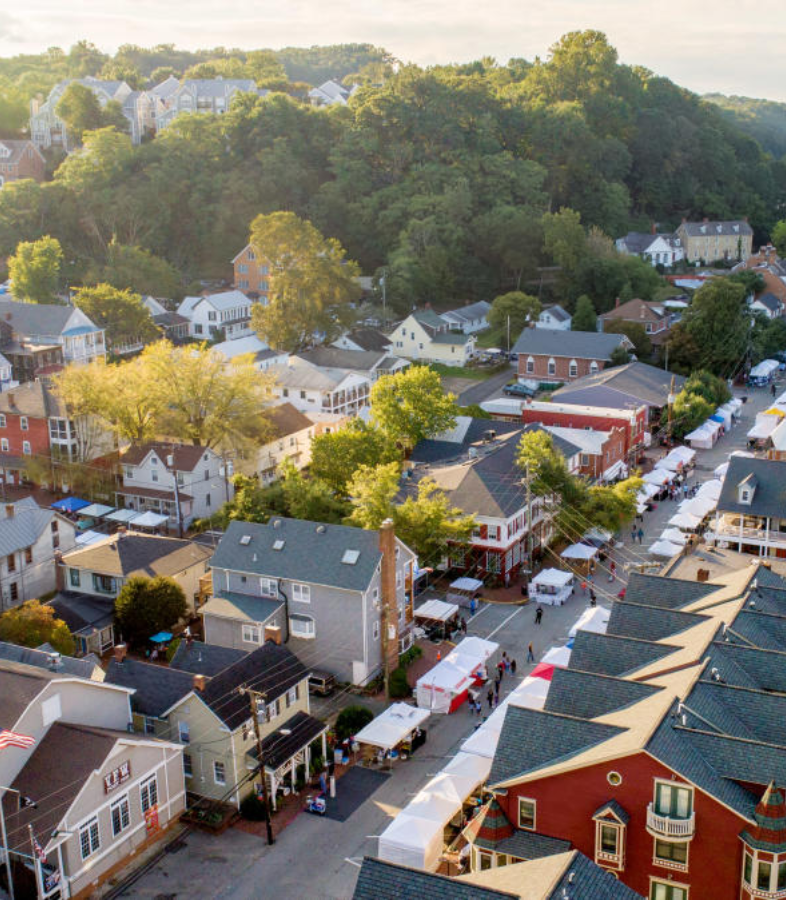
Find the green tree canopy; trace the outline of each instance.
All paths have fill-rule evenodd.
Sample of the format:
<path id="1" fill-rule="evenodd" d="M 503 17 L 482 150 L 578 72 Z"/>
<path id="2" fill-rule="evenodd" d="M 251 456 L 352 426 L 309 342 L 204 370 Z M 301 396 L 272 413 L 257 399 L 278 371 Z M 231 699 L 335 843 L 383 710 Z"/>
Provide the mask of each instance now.
<path id="1" fill-rule="evenodd" d="M 84 283 L 105 283 L 121 290 L 127 289 L 143 296 L 150 295 L 160 298 L 182 299 L 184 292 L 182 276 L 173 265 L 140 247 L 125 245 L 112 241 L 108 248 L 105 262 L 87 273 Z"/>
<path id="2" fill-rule="evenodd" d="M 439 375 L 427 366 L 412 366 L 406 370 L 379 378 L 371 389 L 371 416 L 374 423 L 393 441 L 408 449 L 412 448 L 421 440 L 432 437 L 455 426 L 456 408 L 455 396 L 443 391 Z"/>
<path id="3" fill-rule="evenodd" d="M 120 290 L 107 284 L 99 284 L 94 287 L 84 287 L 77 290 L 74 300 L 75 304 L 98 326 L 105 329 L 108 343 L 113 348 L 138 341 L 146 342 L 159 336 L 159 332 L 152 320 L 149 310 L 144 305 L 140 296 L 127 290 Z"/>
<path id="4" fill-rule="evenodd" d="M 700 394 L 684 389 L 677 394 L 673 406 L 673 434 L 679 438 L 690 432 L 703 423 L 717 408 L 715 403 L 709 401 Z"/>
<path id="5" fill-rule="evenodd" d="M 14 299 L 30 302 L 43 303 L 56 302 L 60 276 L 60 269 L 64 254 L 57 238 L 46 236 L 32 242 L 21 242 L 17 245 L 15 254 L 7 261 Z"/>
<path id="6" fill-rule="evenodd" d="M 344 427 L 330 432 L 325 432 L 314 437 L 311 444 L 311 458 L 309 469 L 311 475 L 324 481 L 339 495 L 346 495 L 347 486 L 358 468 L 362 465 L 372 466 L 393 461 L 400 457 L 400 452 L 393 441 L 378 427 L 367 424 L 357 417 Z"/>
<path id="7" fill-rule="evenodd" d="M 185 595 L 181 586 L 172 578 L 160 576 L 151 579 L 132 575 L 122 587 L 115 602 L 115 617 L 118 630 L 123 639 L 133 646 L 142 646 L 155 634 L 161 631 L 170 631 L 187 613 L 188 607 Z"/>
<path id="8" fill-rule="evenodd" d="M 575 486 L 569 472 L 565 458 L 555 446 L 553 436 L 545 430 L 529 431 L 522 435 L 518 449 L 517 464 L 524 475 L 529 472 L 530 484 L 533 494 L 540 496 L 558 495 L 569 501 L 576 501 Z"/>
<path id="9" fill-rule="evenodd" d="M 575 331 L 597 331 L 597 317 L 595 309 L 591 299 L 587 295 L 583 295 L 578 298 L 575 311 L 572 316 L 571 329 Z"/>
<path id="10" fill-rule="evenodd" d="M 775 223 L 771 232 L 771 239 L 779 255 L 783 257 L 786 256 L 786 219 L 782 219 Z"/>
<path id="11" fill-rule="evenodd" d="M 715 374 L 730 375 L 741 368 L 747 348 L 751 328 L 750 317 L 746 302 L 746 288 L 742 285 L 723 278 L 715 278 L 703 285 L 696 293 L 689 309 L 685 311 L 682 321 L 683 326 L 694 342 L 699 356 L 693 360 L 693 366 L 709 370 Z"/>
<path id="12" fill-rule="evenodd" d="M 59 118 L 63 120 L 70 134 L 76 142 L 81 144 L 83 133 L 100 128 L 104 125 L 103 112 L 97 96 L 94 91 L 78 82 L 72 82 L 64 91 L 56 106 L 56 112 Z"/>
<path id="13" fill-rule="evenodd" d="M 8 610 L 0 616 L 0 640 L 27 647 L 36 648 L 47 642 L 58 652 L 64 655 L 73 655 L 75 646 L 74 640 L 67 625 L 63 620 L 56 618 L 54 608 L 37 600 L 31 600 Z"/>
<path id="14" fill-rule="evenodd" d="M 638 322 L 632 322 L 619 319 L 613 319 L 604 321 L 604 332 L 611 333 L 623 334 L 628 337 L 633 345 L 634 351 L 638 359 L 645 361 L 649 358 L 652 352 L 652 343 L 643 325 Z"/>
<path id="15" fill-rule="evenodd" d="M 513 343 L 518 336 L 529 323 L 536 322 L 541 312 L 541 305 L 537 298 L 518 291 L 514 291 L 496 297 L 493 301 L 487 317 L 490 328 L 501 338 L 509 334 Z"/>
<path id="16" fill-rule="evenodd" d="M 731 392 L 725 380 L 705 370 L 698 370 L 692 372 L 685 384 L 683 390 L 687 393 L 697 394 L 702 397 L 715 407 L 721 406 L 731 399 Z"/>

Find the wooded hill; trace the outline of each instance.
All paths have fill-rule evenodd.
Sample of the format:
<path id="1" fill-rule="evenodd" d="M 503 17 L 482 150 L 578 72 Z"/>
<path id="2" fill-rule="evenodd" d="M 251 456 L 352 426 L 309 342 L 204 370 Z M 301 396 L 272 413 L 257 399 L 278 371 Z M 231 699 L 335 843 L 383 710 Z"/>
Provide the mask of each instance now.
<path id="1" fill-rule="evenodd" d="M 786 153 L 786 103 L 738 96 L 726 96 L 719 94 L 707 94 L 705 99 L 719 107 L 726 118 L 734 124 L 742 131 L 757 140 L 763 149 L 777 159 L 781 159 Z"/>

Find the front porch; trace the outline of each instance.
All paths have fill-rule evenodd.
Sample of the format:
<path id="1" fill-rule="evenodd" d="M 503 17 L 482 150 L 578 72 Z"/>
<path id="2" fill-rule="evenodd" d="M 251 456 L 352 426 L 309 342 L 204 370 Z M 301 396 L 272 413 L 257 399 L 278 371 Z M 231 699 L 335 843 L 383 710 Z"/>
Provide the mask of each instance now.
<path id="1" fill-rule="evenodd" d="M 742 516 L 737 514 L 719 513 L 705 534 L 706 540 L 720 545 L 727 545 L 742 552 L 753 553 L 760 556 L 786 557 L 786 520 L 760 516 Z"/>

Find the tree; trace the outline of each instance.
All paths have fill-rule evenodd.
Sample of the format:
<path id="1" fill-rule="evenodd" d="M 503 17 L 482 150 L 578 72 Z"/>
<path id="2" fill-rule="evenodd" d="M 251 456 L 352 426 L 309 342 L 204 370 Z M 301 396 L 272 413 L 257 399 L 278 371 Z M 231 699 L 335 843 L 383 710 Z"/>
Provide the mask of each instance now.
<path id="1" fill-rule="evenodd" d="M 702 397 L 715 407 L 721 406 L 731 399 L 731 392 L 725 380 L 705 370 L 699 370 L 691 373 L 684 386 L 683 390 L 687 393 L 697 394 Z"/>
<path id="2" fill-rule="evenodd" d="M 293 463 L 287 459 L 278 469 L 282 477 L 281 488 L 286 506 L 286 514 L 292 518 L 337 524 L 341 523 L 347 512 L 347 505 L 337 498 L 329 485 L 320 479 L 308 477 L 296 469 Z"/>
<path id="3" fill-rule="evenodd" d="M 699 394 L 683 389 L 677 394 L 673 406 L 673 433 L 676 437 L 680 438 L 692 431 L 713 414 L 716 408 L 716 404 L 710 402 Z"/>
<path id="4" fill-rule="evenodd" d="M 359 705 L 351 705 L 343 709 L 337 717 L 335 726 L 336 736 L 339 741 L 343 741 L 347 738 L 356 734 L 360 731 L 370 722 L 374 719 L 374 713 L 367 707 Z"/>
<path id="5" fill-rule="evenodd" d="M 356 470 L 362 465 L 372 466 L 393 461 L 400 456 L 394 444 L 379 427 L 367 424 L 361 418 L 356 418 L 344 427 L 337 430 L 320 434 L 314 437 L 311 444 L 311 458 L 309 469 L 312 476 L 321 479 L 340 495 L 346 495 L 347 486 Z"/>
<path id="6" fill-rule="evenodd" d="M 387 464 L 377 465 L 362 465 L 358 467 L 348 485 L 347 490 L 353 508 L 348 520 L 362 528 L 371 530 L 378 529 L 387 518 L 392 518 L 395 508 L 394 500 L 400 488 L 401 465 L 395 461 Z"/>
<path id="7" fill-rule="evenodd" d="M 573 480 L 570 474 L 564 457 L 555 446 L 553 436 L 548 432 L 540 429 L 526 432 L 522 435 L 518 448 L 517 464 L 523 473 L 529 472 L 530 483 L 533 494 L 540 496 L 557 495 L 572 502 L 576 499 Z"/>
<path id="8" fill-rule="evenodd" d="M 751 327 L 751 317 L 746 302 L 746 287 L 723 278 L 715 278 L 703 285 L 696 293 L 688 310 L 683 315 L 682 324 L 695 343 L 699 356 L 693 360 L 693 367 L 706 369 L 716 374 L 729 374 L 740 369 L 747 351 Z"/>
<path id="9" fill-rule="evenodd" d="M 536 322 L 541 312 L 541 304 L 537 298 L 519 291 L 515 291 L 498 296 L 493 300 L 487 317 L 490 328 L 501 338 L 506 335 L 511 336 L 514 342 L 517 337 L 529 323 Z"/>
<path id="10" fill-rule="evenodd" d="M 637 495 L 643 483 L 639 477 L 631 477 L 612 485 L 593 486 L 588 489 L 585 500 L 578 511 L 571 507 L 567 507 L 560 511 L 560 518 L 570 534 L 584 533 L 589 524 L 615 533 L 627 523 L 633 520 L 637 511 Z"/>
<path id="11" fill-rule="evenodd" d="M 89 88 L 78 82 L 72 82 L 64 91 L 56 106 L 56 114 L 65 123 L 69 134 L 77 144 L 81 144 L 84 132 L 101 128 L 104 123 L 102 109 L 96 94 Z"/>
<path id="12" fill-rule="evenodd" d="M 786 321 L 782 318 L 770 319 L 762 314 L 758 314 L 755 318 L 752 335 L 753 355 L 753 363 L 772 357 L 786 349 Z"/>
<path id="13" fill-rule="evenodd" d="M 172 299 L 181 299 L 184 295 L 183 280 L 180 272 L 168 262 L 140 247 L 125 245 L 112 241 L 107 250 L 106 262 L 95 272 L 91 271 L 86 278 L 87 282 L 104 282 L 116 288 L 130 290 L 139 294 Z"/>
<path id="14" fill-rule="evenodd" d="M 170 631 L 188 613 L 188 606 L 183 588 L 172 578 L 160 576 L 151 579 L 139 576 L 131 576 L 120 591 L 115 602 L 115 618 L 118 629 L 123 639 L 133 646 L 141 646 L 153 635 L 162 631 Z"/>
<path id="15" fill-rule="evenodd" d="M 560 266 L 566 274 L 570 275 L 576 271 L 587 253 L 587 246 L 586 235 L 581 224 L 581 217 L 579 213 L 571 209 L 563 207 L 556 213 L 547 213 L 543 216 L 544 244 L 545 250 L 551 257 L 556 265 Z"/>
<path id="16" fill-rule="evenodd" d="M 318 334 L 332 335 L 338 327 L 342 314 L 346 315 L 348 303 L 360 297 L 360 289 L 356 280 L 360 273 L 357 264 L 345 259 L 345 252 L 337 240 L 325 238 L 311 223 L 290 212 L 278 212 L 268 215 L 259 215 L 252 221 L 250 242 L 258 257 L 267 261 L 269 272 L 268 305 L 256 304 L 252 312 L 252 325 L 263 340 L 275 348 L 296 351 L 312 343 Z"/>
<path id="17" fill-rule="evenodd" d="M 8 610 L 0 616 L 0 640 L 27 647 L 36 648 L 48 642 L 58 653 L 71 656 L 75 648 L 74 640 L 67 625 L 63 620 L 56 618 L 54 608 L 37 600 L 30 600 L 14 608 Z"/>
<path id="18" fill-rule="evenodd" d="M 609 357 L 609 360 L 606 368 L 611 368 L 627 364 L 630 360 L 630 351 L 625 347 L 620 345 L 614 348 Z"/>
<path id="19" fill-rule="evenodd" d="M 60 243 L 56 238 L 47 236 L 33 242 L 21 242 L 17 245 L 15 254 L 7 261 L 14 299 L 38 303 L 56 302 L 63 253 Z"/>
<path id="20" fill-rule="evenodd" d="M 781 257 L 786 256 L 786 219 L 784 220 L 779 220 L 773 227 L 771 233 L 771 240 L 777 251 Z"/>
<path id="21" fill-rule="evenodd" d="M 456 397 L 443 391 L 439 375 L 434 370 L 424 366 L 413 366 L 403 371 L 382 377 L 372 386 L 370 400 L 372 420 L 385 432 L 389 439 L 410 450 L 421 440 L 432 437 L 454 427 L 456 414 Z"/>
<path id="22" fill-rule="evenodd" d="M 583 331 L 588 332 L 597 330 L 597 317 L 595 309 L 591 299 L 587 295 L 583 295 L 578 298 L 571 322 L 571 329 L 574 331 Z"/>
<path id="23" fill-rule="evenodd" d="M 612 319 L 604 321 L 604 331 L 608 333 L 624 334 L 630 340 L 633 345 L 634 351 L 639 360 L 645 360 L 649 358 L 652 352 L 652 343 L 642 324 L 638 322 L 632 322 L 619 319 Z"/>
<path id="24" fill-rule="evenodd" d="M 93 287 L 84 287 L 77 290 L 74 300 L 75 304 L 98 326 L 105 329 L 108 345 L 112 348 L 141 341 L 146 342 L 161 336 L 140 296 L 127 290 L 120 290 L 107 284 L 100 284 Z"/>

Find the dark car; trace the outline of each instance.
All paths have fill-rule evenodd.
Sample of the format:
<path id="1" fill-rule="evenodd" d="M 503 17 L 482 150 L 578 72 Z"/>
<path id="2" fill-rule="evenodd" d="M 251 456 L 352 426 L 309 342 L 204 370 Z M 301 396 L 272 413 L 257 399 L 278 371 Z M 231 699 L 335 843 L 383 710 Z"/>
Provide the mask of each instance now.
<path id="1" fill-rule="evenodd" d="M 520 383 L 507 384 L 503 389 L 503 393 L 508 396 L 519 397 L 532 397 L 535 395 L 535 391 L 531 388 Z"/>
<path id="2" fill-rule="evenodd" d="M 310 693 L 322 696 L 328 696 L 333 693 L 336 683 L 335 676 L 329 673 L 322 671 L 313 670 L 309 675 L 308 683 Z"/>

